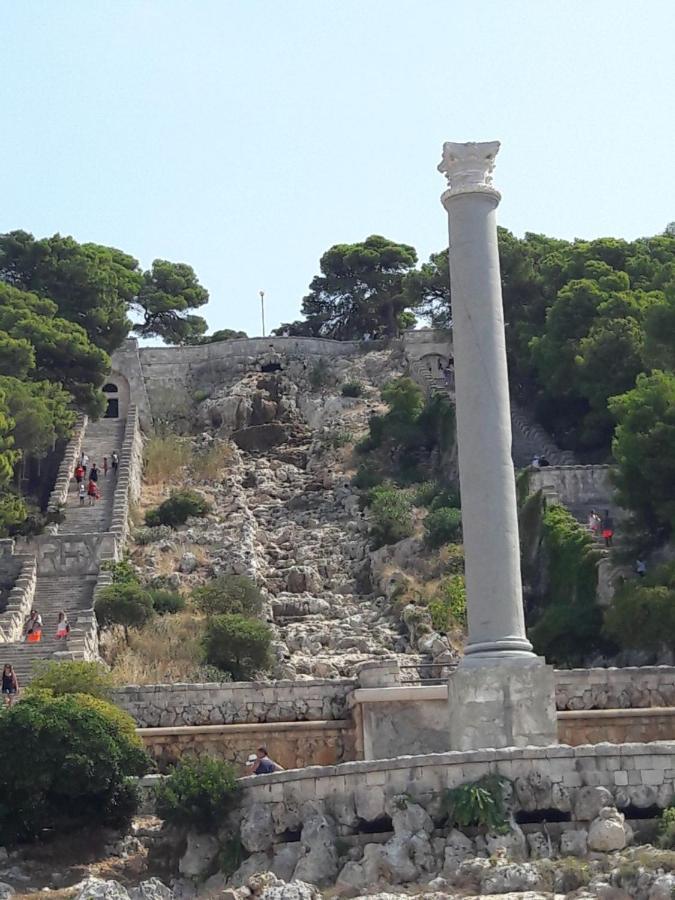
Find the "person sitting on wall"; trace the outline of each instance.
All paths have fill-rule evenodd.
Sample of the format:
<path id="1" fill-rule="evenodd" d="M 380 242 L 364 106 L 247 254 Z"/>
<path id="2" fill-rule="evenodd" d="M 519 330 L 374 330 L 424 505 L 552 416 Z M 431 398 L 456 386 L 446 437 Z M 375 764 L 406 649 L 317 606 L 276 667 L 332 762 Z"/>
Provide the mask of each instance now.
<path id="1" fill-rule="evenodd" d="M 247 774 L 261 775 L 266 774 L 270 774 L 275 772 L 284 771 L 281 766 L 270 758 L 265 747 L 259 747 L 255 754 L 251 754 L 247 759 Z"/>

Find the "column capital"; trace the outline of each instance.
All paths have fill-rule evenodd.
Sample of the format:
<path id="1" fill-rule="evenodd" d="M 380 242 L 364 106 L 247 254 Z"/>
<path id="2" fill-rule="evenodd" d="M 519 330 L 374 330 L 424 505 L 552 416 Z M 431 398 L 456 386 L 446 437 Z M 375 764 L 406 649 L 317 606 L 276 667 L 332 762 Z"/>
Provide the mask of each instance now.
<path id="1" fill-rule="evenodd" d="M 492 186 L 492 174 L 495 164 L 495 159 L 500 147 L 500 141 L 478 143 L 474 142 L 459 143 L 451 142 L 444 142 L 441 163 L 436 168 L 446 176 L 449 187 L 441 197 L 444 207 L 452 197 L 462 194 L 479 193 L 490 195 L 498 204 L 502 195 Z"/>

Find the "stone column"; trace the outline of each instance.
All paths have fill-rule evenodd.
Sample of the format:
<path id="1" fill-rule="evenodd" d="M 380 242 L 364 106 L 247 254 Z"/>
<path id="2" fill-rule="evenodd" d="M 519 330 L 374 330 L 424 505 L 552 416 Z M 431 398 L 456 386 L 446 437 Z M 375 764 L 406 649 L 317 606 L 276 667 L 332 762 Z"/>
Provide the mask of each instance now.
<path id="1" fill-rule="evenodd" d="M 496 209 L 501 198 L 491 180 L 499 142 L 461 144 L 445 143 L 439 170 L 447 176 L 449 187 L 441 199 L 448 213 L 458 447 L 467 591 L 468 641 L 463 662 L 450 680 L 451 743 L 455 749 L 527 743 L 549 743 L 555 740 L 555 719 L 551 721 L 552 675 L 534 653 L 525 633 L 515 483 L 511 451 L 510 409 L 496 219 Z M 527 721 L 519 725 L 515 707 L 528 706 Z M 532 705 L 546 711 L 541 723 L 534 722 Z M 517 691 L 515 681 L 524 676 L 528 685 Z M 481 697 L 494 701 L 483 705 Z"/>

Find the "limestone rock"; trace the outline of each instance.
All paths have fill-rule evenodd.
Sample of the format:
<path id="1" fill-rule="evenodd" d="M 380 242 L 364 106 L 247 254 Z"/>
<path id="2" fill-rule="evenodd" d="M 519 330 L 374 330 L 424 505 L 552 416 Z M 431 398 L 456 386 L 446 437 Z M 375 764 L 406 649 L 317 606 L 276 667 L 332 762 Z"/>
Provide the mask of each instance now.
<path id="1" fill-rule="evenodd" d="M 388 806 L 388 811 L 391 816 L 395 835 L 411 835 L 424 831 L 428 836 L 433 832 L 434 828 L 432 819 L 423 807 L 411 801 L 404 795 L 394 796 Z"/>
<path id="2" fill-rule="evenodd" d="M 380 857 L 382 871 L 387 880 L 394 884 L 408 883 L 416 881 L 418 876 L 418 870 L 411 858 L 410 850 L 411 834 L 407 833 L 397 834 L 384 845 Z"/>
<path id="3" fill-rule="evenodd" d="M 561 837 L 560 850 L 562 856 L 572 856 L 580 858 L 584 857 L 587 853 L 588 849 L 588 832 L 584 829 L 564 831 Z"/>
<path id="4" fill-rule="evenodd" d="M 292 842 L 276 845 L 274 846 L 272 859 L 270 863 L 270 869 L 276 876 L 285 881 L 291 881 L 302 851 L 302 847 L 300 842 Z"/>
<path id="5" fill-rule="evenodd" d="M 313 885 L 298 881 L 288 884 L 269 871 L 252 877 L 248 882 L 247 886 L 249 890 L 257 900 L 320 900 L 321 895 Z"/>
<path id="6" fill-rule="evenodd" d="M 198 566 L 198 560 L 195 554 L 190 552 L 186 552 L 182 556 L 179 562 L 179 572 L 186 574 L 192 574 Z"/>
<path id="7" fill-rule="evenodd" d="M 486 840 L 488 852 L 491 856 L 496 854 L 501 850 L 507 859 L 515 861 L 521 861 L 527 859 L 527 844 L 525 836 L 522 830 L 514 820 L 509 824 L 509 831 L 503 834 L 497 833 L 487 833 Z"/>
<path id="8" fill-rule="evenodd" d="M 129 891 L 130 900 L 173 900 L 174 894 L 172 890 L 155 877 L 142 882 L 135 888 Z"/>
<path id="9" fill-rule="evenodd" d="M 460 863 L 469 858 L 474 852 L 474 846 L 472 840 L 457 829 L 452 829 L 448 835 L 445 848 L 444 855 L 443 872 L 447 875 L 451 875 L 455 873 Z"/>
<path id="10" fill-rule="evenodd" d="M 367 822 L 373 822 L 381 818 L 385 815 L 385 797 L 383 787 L 375 785 L 367 785 L 363 784 L 358 786 L 355 792 L 355 809 L 357 816 Z"/>
<path id="11" fill-rule="evenodd" d="M 600 786 L 587 786 L 579 789 L 574 799 L 574 819 L 581 822 L 586 821 L 590 822 L 598 816 L 600 810 L 613 804 L 613 799 L 611 794 L 607 788 Z"/>
<path id="12" fill-rule="evenodd" d="M 302 851 L 294 872 L 294 880 L 305 881 L 319 886 L 333 883 L 337 874 L 338 860 L 335 842 L 336 838 L 335 826 L 333 820 L 323 814 L 315 813 L 305 820 L 301 834 Z"/>
<path id="13" fill-rule="evenodd" d="M 245 811 L 240 826 L 240 835 L 243 846 L 250 852 L 265 851 L 272 846 L 274 839 L 274 824 L 271 810 L 268 804 L 255 803 Z"/>
<path id="14" fill-rule="evenodd" d="M 10 885 L 4 882 L 0 882 L 0 900 L 8 900 L 14 896 L 15 892 L 14 888 Z"/>
<path id="15" fill-rule="evenodd" d="M 542 832 L 534 832 L 527 835 L 527 842 L 531 859 L 549 859 L 555 856 L 555 847 L 551 838 Z"/>
<path id="16" fill-rule="evenodd" d="M 675 895 L 675 874 L 671 873 L 659 875 L 652 884 L 650 892 L 648 896 L 648 900 L 671 900 Z"/>
<path id="17" fill-rule="evenodd" d="M 78 891 L 75 900 L 129 900 L 129 894 L 122 884 L 114 880 L 104 880 L 93 877 L 89 877 L 82 882 L 78 887 Z"/>
<path id="18" fill-rule="evenodd" d="M 624 849 L 627 842 L 626 832 L 624 826 L 625 817 L 613 807 L 604 807 L 590 825 L 588 835 L 588 846 L 590 850 L 601 852 L 610 852 Z"/>
<path id="19" fill-rule="evenodd" d="M 481 889 L 483 893 L 505 894 L 509 892 L 534 890 L 540 886 L 540 876 L 536 869 L 530 864 L 513 864 L 498 865 L 485 870 L 481 882 Z"/>
<path id="20" fill-rule="evenodd" d="M 187 844 L 185 852 L 179 862 L 179 870 L 180 874 L 187 877 L 202 878 L 208 875 L 213 868 L 219 851 L 219 845 L 217 839 L 212 835 L 190 831 L 187 836 Z"/>

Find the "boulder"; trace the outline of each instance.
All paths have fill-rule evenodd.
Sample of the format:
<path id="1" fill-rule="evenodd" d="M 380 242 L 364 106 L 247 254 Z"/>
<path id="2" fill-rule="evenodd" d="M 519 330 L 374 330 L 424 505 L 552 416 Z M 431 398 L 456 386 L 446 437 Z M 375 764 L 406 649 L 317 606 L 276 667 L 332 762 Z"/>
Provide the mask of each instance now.
<path id="1" fill-rule="evenodd" d="M 381 847 L 380 862 L 381 870 L 387 881 L 393 884 L 399 884 L 413 882 L 417 880 L 419 872 L 411 857 L 410 850 L 411 836 L 409 832 L 396 835 Z"/>
<path id="2" fill-rule="evenodd" d="M 129 900 L 129 894 L 122 884 L 114 880 L 104 880 L 94 877 L 89 877 L 78 885 L 78 891 L 75 896 L 75 900 Z"/>
<path id="3" fill-rule="evenodd" d="M 671 873 L 660 875 L 655 879 L 652 885 L 648 896 L 648 900 L 671 900 L 675 895 L 675 874 Z"/>
<path id="4" fill-rule="evenodd" d="M 561 836 L 560 849 L 561 856 L 572 856 L 580 858 L 586 856 L 588 849 L 588 832 L 584 829 L 564 831 Z"/>
<path id="5" fill-rule="evenodd" d="M 555 857 L 555 847 L 550 836 L 540 832 L 534 832 L 527 835 L 527 842 L 529 850 L 530 859 L 549 859 Z"/>
<path id="6" fill-rule="evenodd" d="M 373 822 L 385 816 L 385 799 L 384 790 L 381 786 L 364 784 L 357 787 L 354 794 L 356 815 L 361 819 L 367 822 Z"/>
<path id="7" fill-rule="evenodd" d="M 611 806 L 613 803 L 612 795 L 607 788 L 600 786 L 587 786 L 579 789 L 574 799 L 574 820 L 582 822 L 589 822 L 595 819 L 598 815 L 601 809 Z"/>
<path id="8" fill-rule="evenodd" d="M 495 832 L 486 834 L 486 841 L 488 852 L 491 856 L 500 853 L 510 860 L 517 861 L 521 861 L 527 859 L 527 844 L 525 836 L 519 825 L 513 820 L 509 825 L 509 830 L 503 834 Z"/>
<path id="9" fill-rule="evenodd" d="M 276 876 L 285 881 L 291 881 L 302 851 L 302 845 L 298 842 L 293 842 L 275 845 L 272 858 L 269 868 Z"/>
<path id="10" fill-rule="evenodd" d="M 128 892 L 131 900 L 173 900 L 174 894 L 172 890 L 155 877 L 142 882 L 135 888 Z"/>
<path id="11" fill-rule="evenodd" d="M 286 578 L 286 590 L 291 593 L 310 593 L 320 591 L 322 587 L 321 579 L 317 571 L 309 566 L 295 566 L 288 570 Z"/>
<path id="12" fill-rule="evenodd" d="M 190 574 L 194 572 L 198 566 L 198 560 L 195 554 L 190 552 L 186 552 L 182 556 L 179 562 L 179 572 L 186 574 Z"/>
<path id="13" fill-rule="evenodd" d="M 590 850 L 600 852 L 610 852 L 624 849 L 627 843 L 627 838 L 624 826 L 625 817 L 613 807 L 605 807 L 599 811 L 598 817 L 593 820 L 589 828 L 588 837 L 588 846 Z"/>
<path id="14" fill-rule="evenodd" d="M 288 434 L 286 429 L 278 423 L 271 423 L 251 426 L 234 431 L 231 435 L 231 439 L 239 448 L 249 452 L 263 452 L 285 443 L 288 439 Z"/>
<path id="15" fill-rule="evenodd" d="M 505 894 L 509 892 L 536 890 L 540 885 L 540 876 L 535 867 L 527 863 L 523 864 L 512 864 L 498 865 L 484 870 L 481 880 L 481 892 L 489 894 Z"/>
<path id="16" fill-rule="evenodd" d="M 240 835 L 243 846 L 250 852 L 257 852 L 264 851 L 270 848 L 274 841 L 274 821 L 269 804 L 255 803 L 245 811 L 240 826 Z"/>
<path id="17" fill-rule="evenodd" d="M 301 834 L 301 853 L 294 871 L 294 880 L 306 881 L 314 885 L 325 885 L 333 883 L 337 874 L 338 864 L 338 857 L 335 843 L 336 837 L 335 823 L 327 816 L 314 812 L 304 822 Z"/>
<path id="18" fill-rule="evenodd" d="M 187 837 L 186 851 L 179 861 L 179 871 L 181 875 L 191 878 L 203 878 L 210 874 L 215 865 L 219 850 L 218 840 L 212 835 L 189 831 Z M 106 898 L 106 900 L 114 900 L 114 898 Z"/>
<path id="19" fill-rule="evenodd" d="M 4 882 L 0 882 L 0 900 L 8 900 L 14 896 L 15 892 L 14 888 L 10 885 Z"/>
<path id="20" fill-rule="evenodd" d="M 395 835 L 410 835 L 425 831 L 429 836 L 434 830 L 433 821 L 427 812 L 420 805 L 410 801 L 406 795 L 397 795 L 389 802 L 387 810 L 391 816 Z"/>
<path id="21" fill-rule="evenodd" d="M 444 855 L 443 872 L 447 875 L 454 875 L 461 862 L 471 857 L 474 853 L 474 846 L 472 840 L 457 829 L 452 829 L 448 835 L 445 848 Z"/>

